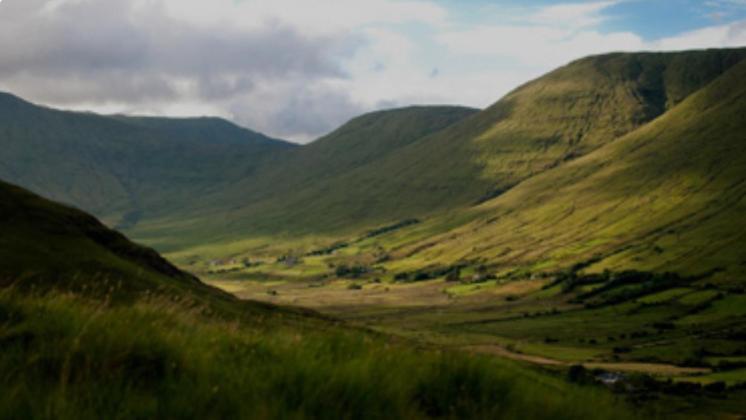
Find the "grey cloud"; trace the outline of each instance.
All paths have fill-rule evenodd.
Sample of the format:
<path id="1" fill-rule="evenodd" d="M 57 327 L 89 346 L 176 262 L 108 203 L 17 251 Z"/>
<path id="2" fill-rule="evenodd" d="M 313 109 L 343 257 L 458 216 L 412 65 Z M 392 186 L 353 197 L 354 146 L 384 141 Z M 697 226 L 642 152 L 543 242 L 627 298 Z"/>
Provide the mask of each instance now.
<path id="1" fill-rule="evenodd" d="M 301 142 L 307 142 L 327 133 L 353 117 L 370 110 L 353 102 L 345 92 L 331 87 L 313 88 L 305 86 L 301 83 L 295 83 L 283 89 L 286 93 L 278 96 L 276 101 L 269 103 L 265 101 L 257 101 L 252 98 L 239 98 L 230 105 L 230 109 L 240 123 L 263 130 L 271 131 L 277 136 L 296 139 Z"/>
<path id="2" fill-rule="evenodd" d="M 37 74 L 32 75 L 21 73 L 6 77 L 0 76 L 0 89 L 8 90 L 27 99 L 44 104 L 60 106 L 72 106 L 81 103 L 96 103 L 103 104 L 114 101 L 133 106 L 144 105 L 154 101 L 176 101 L 182 98 L 183 94 L 170 84 L 168 76 L 155 74 L 143 75 L 120 71 L 109 71 L 93 75 L 83 73 L 77 74 L 41 76 Z"/>
<path id="3" fill-rule="evenodd" d="M 310 137 L 323 132 L 358 109 L 344 93 L 326 89 L 307 89 L 316 82 L 347 77 L 339 64 L 341 59 L 354 52 L 362 41 L 347 35 L 305 37 L 293 28 L 270 22 L 256 30 L 196 25 L 170 18 L 158 0 L 150 0 L 144 10 L 138 0 L 77 0 L 63 3 L 51 11 L 42 11 L 51 2 L 40 0 L 4 0 L 0 5 L 0 87 L 35 101 L 54 105 L 99 104 L 121 103 L 132 109 L 149 109 L 168 101 L 198 101 L 223 108 L 241 123 L 257 122 L 272 135 Z M 273 83 L 280 80 L 298 87 L 298 92 L 281 92 L 263 103 L 251 103 L 258 86 Z M 246 113 L 267 105 L 277 114 L 254 116 Z"/>

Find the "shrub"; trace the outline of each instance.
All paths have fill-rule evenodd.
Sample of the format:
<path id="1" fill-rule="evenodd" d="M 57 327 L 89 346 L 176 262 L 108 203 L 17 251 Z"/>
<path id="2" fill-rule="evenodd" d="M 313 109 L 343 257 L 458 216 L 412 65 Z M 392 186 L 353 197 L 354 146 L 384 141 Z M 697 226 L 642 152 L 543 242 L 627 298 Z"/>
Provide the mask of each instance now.
<path id="1" fill-rule="evenodd" d="M 359 265 L 351 266 L 341 265 L 336 268 L 335 273 L 337 277 L 344 278 L 358 278 L 370 271 L 371 270 L 367 267 Z"/>
<path id="2" fill-rule="evenodd" d="M 717 381 L 706 385 L 704 386 L 704 390 L 708 392 L 717 393 L 721 393 L 726 391 L 727 387 L 725 382 L 721 381 Z"/>
<path id="3" fill-rule="evenodd" d="M 574 383 L 584 383 L 588 381 L 589 375 L 587 369 L 582 365 L 577 364 L 572 366 L 568 369 L 567 376 L 567 381 Z"/>

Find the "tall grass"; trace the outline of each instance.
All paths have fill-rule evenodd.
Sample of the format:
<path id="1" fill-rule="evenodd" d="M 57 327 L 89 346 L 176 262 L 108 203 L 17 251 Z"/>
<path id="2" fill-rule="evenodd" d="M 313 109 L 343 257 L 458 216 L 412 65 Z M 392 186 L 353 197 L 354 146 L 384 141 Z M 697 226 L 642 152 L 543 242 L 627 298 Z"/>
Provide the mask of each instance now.
<path id="1" fill-rule="evenodd" d="M 170 301 L 158 300 L 126 306 L 111 306 L 68 295 L 24 296 L 5 291 L 0 298 L 0 417 L 72 419 L 101 418 L 331 418 L 506 418 L 539 419 L 627 418 L 630 412 L 610 395 L 594 388 L 579 388 L 552 377 L 502 361 L 457 353 L 420 349 L 382 337 L 316 322 L 292 323 L 269 317 L 250 326 L 206 317 L 197 310 L 187 310 Z"/>

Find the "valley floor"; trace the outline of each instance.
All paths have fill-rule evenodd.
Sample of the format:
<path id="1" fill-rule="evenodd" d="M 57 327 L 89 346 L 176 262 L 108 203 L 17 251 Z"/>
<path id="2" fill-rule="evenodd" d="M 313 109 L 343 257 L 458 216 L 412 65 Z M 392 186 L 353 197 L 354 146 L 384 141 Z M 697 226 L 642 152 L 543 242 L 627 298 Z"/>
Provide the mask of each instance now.
<path id="1" fill-rule="evenodd" d="M 313 267 L 295 266 L 295 276 L 269 276 L 273 280 L 237 279 L 237 274 L 208 274 L 207 282 L 242 298 L 311 308 L 360 326 L 440 347 L 496 356 L 538 366 L 547 371 L 565 372 L 573 366 L 582 365 L 590 372 L 614 372 L 625 386 L 646 377 L 666 386 L 661 389 L 642 388 L 648 403 L 666 405 L 672 414 L 728 415 L 746 412 L 743 388 L 746 381 L 746 347 L 739 334 L 746 312 L 746 296 L 739 291 L 720 290 L 701 282 L 688 283 L 616 303 L 589 307 L 574 300 L 581 291 L 567 292 L 551 279 L 493 280 L 477 283 L 449 282 L 442 278 L 404 283 L 373 277 L 348 279 L 331 276 L 319 278 Z M 640 398 L 638 386 L 629 398 Z M 711 395 L 706 389 L 716 390 L 724 389 Z"/>

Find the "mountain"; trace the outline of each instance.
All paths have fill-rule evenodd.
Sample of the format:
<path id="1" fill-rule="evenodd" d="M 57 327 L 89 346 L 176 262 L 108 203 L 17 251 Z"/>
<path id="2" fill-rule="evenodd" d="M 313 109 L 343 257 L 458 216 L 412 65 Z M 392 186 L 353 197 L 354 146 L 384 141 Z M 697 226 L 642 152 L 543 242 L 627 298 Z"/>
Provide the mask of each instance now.
<path id="1" fill-rule="evenodd" d="M 741 61 L 699 90 L 677 103 L 655 120 L 581 157 L 526 180 L 504 194 L 473 209 L 476 220 L 453 231 L 414 242 L 398 251 L 417 260 L 451 262 L 467 259 L 488 261 L 503 270 L 552 271 L 580 264 L 592 272 L 629 270 L 672 271 L 691 276 L 710 275 L 709 280 L 738 283 L 746 272 L 746 170 L 746 61 Z"/>
<path id="2" fill-rule="evenodd" d="M 192 118 L 180 119 L 108 116 L 55 110 L 36 106 L 11 95 L 0 93 L 0 146 L 3 150 L 0 160 L 0 178 L 22 186 L 53 199 L 77 206 L 102 218 L 109 224 L 124 228 L 136 224 L 141 218 L 177 209 L 204 193 L 249 176 L 262 159 L 295 147 L 289 143 L 275 140 L 216 118 Z"/>
<path id="3" fill-rule="evenodd" d="M 134 244 L 119 233 L 109 229 L 93 217 L 76 209 L 47 200 L 16 186 L 0 181 L 0 231 L 4 232 L 0 238 L 0 287 L 14 286 L 20 289 L 35 287 L 44 289 L 81 290 L 103 293 L 110 292 L 115 288 L 123 295 L 159 290 L 192 291 L 222 295 L 215 290 L 203 284 L 193 276 L 180 270 L 164 259 L 154 250 Z"/>
<path id="4" fill-rule="evenodd" d="M 7 151 L 0 159 L 0 176 L 53 198 L 75 204 L 150 245 L 167 251 L 243 242 L 266 243 L 270 238 L 345 237 L 405 220 L 434 218 L 447 212 L 457 219 L 450 226 L 465 222 L 476 213 L 463 211 L 506 193 L 530 178 L 564 166 L 610 144 L 667 114 L 692 95 L 732 68 L 746 56 L 746 48 L 665 53 L 618 53 L 582 58 L 522 86 L 483 111 L 459 107 L 413 107 L 377 112 L 358 117 L 321 139 L 301 147 L 278 142 L 215 119 L 174 119 L 111 117 L 48 110 L 5 95 L 0 102 L 5 111 L 0 118 L 0 141 Z"/>
<path id="5" fill-rule="evenodd" d="M 348 201 L 347 196 L 365 193 L 361 185 L 343 181 L 357 173 L 380 164 L 411 146 L 446 128 L 476 114 L 478 109 L 450 106 L 415 106 L 404 108 L 374 112 L 357 117 L 331 133 L 309 144 L 266 159 L 251 175 L 222 190 L 217 190 L 180 212 L 142 223 L 128 232 L 165 250 L 179 247 L 189 242 L 198 243 L 207 238 L 215 239 L 219 237 L 234 239 L 243 235 L 260 234 L 274 234 L 287 231 L 320 231 L 363 224 L 395 217 L 397 210 L 387 205 L 401 205 L 387 197 L 369 196 Z"/>
<path id="6" fill-rule="evenodd" d="M 527 179 L 580 158 L 644 126 L 674 108 L 690 95 L 708 84 L 746 57 L 746 48 L 668 53 L 616 53 L 580 59 L 518 88 L 484 111 L 461 113 L 447 123 L 409 136 L 409 141 L 386 142 L 390 129 L 422 122 L 402 110 L 366 116 L 352 122 L 326 138 L 297 149 L 259 169 L 250 180 L 237 183 L 238 187 L 216 192 L 208 201 L 222 203 L 218 210 L 191 213 L 180 221 L 165 218 L 151 225 L 143 224 L 131 233 L 168 249 L 194 245 L 199 242 L 226 242 L 284 234 L 289 237 L 322 235 L 342 236 L 407 219 L 432 217 L 444 212 L 459 211 L 499 196 Z M 367 121 L 385 117 L 400 119 L 397 125 L 376 126 Z M 391 153 L 370 153 L 380 144 L 397 145 Z M 169 236 L 165 243 L 154 242 Z"/>

